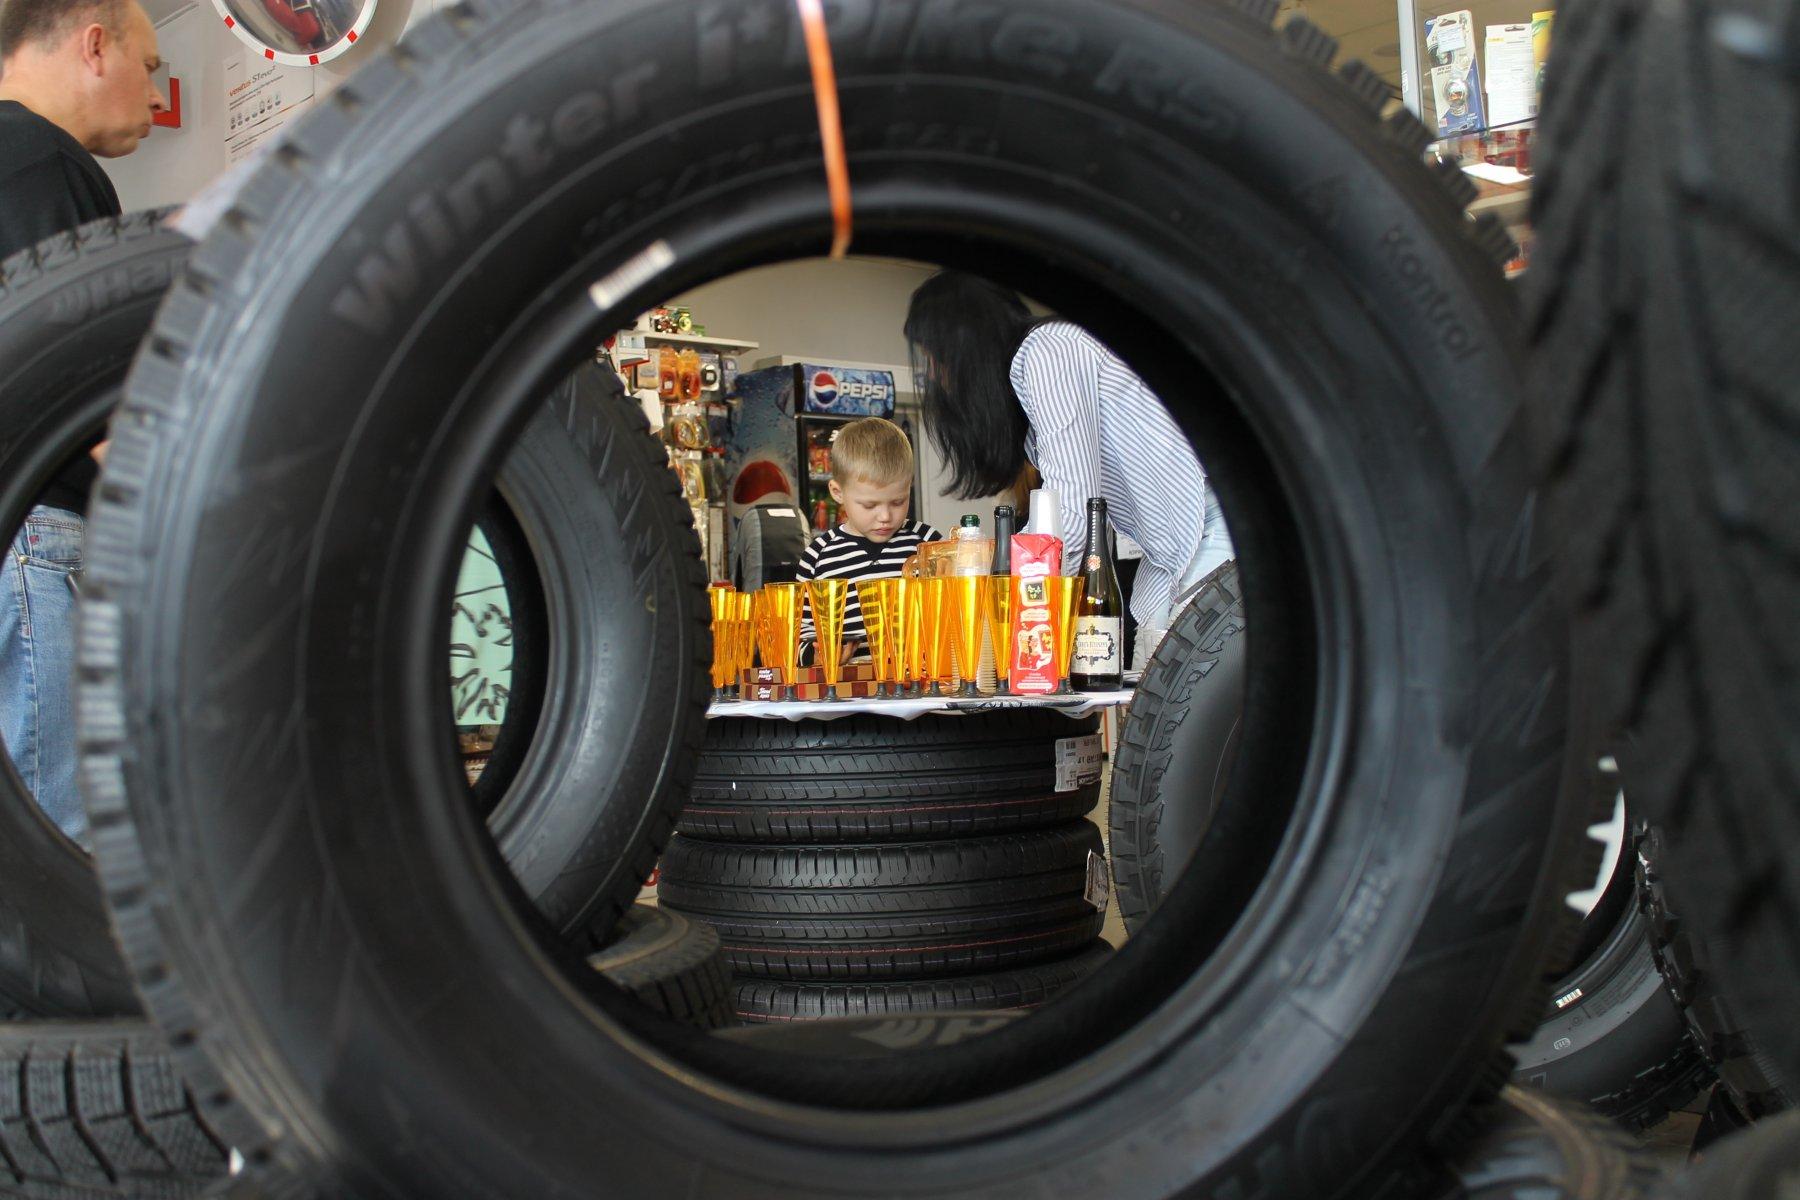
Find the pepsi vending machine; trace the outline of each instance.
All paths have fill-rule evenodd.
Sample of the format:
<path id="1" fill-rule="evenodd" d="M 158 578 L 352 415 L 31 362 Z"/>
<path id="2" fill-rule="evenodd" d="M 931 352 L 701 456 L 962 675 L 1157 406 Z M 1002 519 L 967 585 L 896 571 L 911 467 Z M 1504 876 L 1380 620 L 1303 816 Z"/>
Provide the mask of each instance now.
<path id="1" fill-rule="evenodd" d="M 836 508 L 829 494 L 829 447 L 835 432 L 850 421 L 871 416 L 894 419 L 897 391 L 893 371 L 799 362 L 748 372 L 738 376 L 732 434 L 726 458 L 730 515 L 735 526 L 750 507 L 793 505 L 810 528 L 827 527 L 837 521 Z"/>
<path id="2" fill-rule="evenodd" d="M 867 417 L 893 418 L 896 398 L 895 379 L 890 371 L 803 364 L 794 366 L 796 394 L 803 402 L 796 418 L 798 458 L 802 468 L 802 511 L 814 532 L 835 526 L 839 520 L 836 503 L 830 495 L 830 444 L 839 428 L 850 422 Z"/>

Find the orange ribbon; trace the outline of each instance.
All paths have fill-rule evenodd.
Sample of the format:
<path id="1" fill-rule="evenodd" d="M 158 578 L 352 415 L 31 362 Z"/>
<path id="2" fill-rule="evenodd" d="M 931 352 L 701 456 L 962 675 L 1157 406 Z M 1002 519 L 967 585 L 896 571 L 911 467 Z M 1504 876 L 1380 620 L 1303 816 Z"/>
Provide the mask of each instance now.
<path id="1" fill-rule="evenodd" d="M 795 0 L 802 25 L 813 78 L 834 229 L 831 258 L 844 258 L 850 243 L 852 232 L 852 206 L 848 166 L 835 73 L 821 0 Z"/>

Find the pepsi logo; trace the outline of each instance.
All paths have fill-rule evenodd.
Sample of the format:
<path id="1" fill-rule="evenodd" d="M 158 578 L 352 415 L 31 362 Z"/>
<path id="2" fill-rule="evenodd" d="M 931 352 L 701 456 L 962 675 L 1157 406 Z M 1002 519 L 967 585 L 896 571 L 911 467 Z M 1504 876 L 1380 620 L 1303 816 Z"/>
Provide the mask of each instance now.
<path id="1" fill-rule="evenodd" d="M 851 402 L 864 401 L 891 402 L 891 385 L 882 377 L 863 379 L 851 378 L 840 381 L 833 371 L 819 370 L 810 377 L 810 403 L 817 409 L 830 410 L 838 407 L 840 400 Z"/>

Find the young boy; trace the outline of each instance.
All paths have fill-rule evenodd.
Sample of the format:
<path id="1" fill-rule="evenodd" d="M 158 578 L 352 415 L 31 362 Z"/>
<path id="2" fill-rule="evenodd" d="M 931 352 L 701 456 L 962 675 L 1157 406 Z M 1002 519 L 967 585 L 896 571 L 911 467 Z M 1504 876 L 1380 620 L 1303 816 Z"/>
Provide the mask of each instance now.
<path id="1" fill-rule="evenodd" d="M 944 536 L 928 524 L 909 519 L 914 453 L 905 433 L 893 421 L 867 417 L 844 426 L 832 443 L 830 494 L 839 507 L 843 523 L 816 536 L 804 553 L 797 572 L 797 579 L 840 578 L 855 580 L 899 577 L 903 563 L 925 542 L 939 540 Z M 851 587 L 846 603 L 843 641 L 851 646 L 866 639 L 857 589 Z M 811 641 L 813 633 L 810 617 L 802 623 L 802 640 Z"/>

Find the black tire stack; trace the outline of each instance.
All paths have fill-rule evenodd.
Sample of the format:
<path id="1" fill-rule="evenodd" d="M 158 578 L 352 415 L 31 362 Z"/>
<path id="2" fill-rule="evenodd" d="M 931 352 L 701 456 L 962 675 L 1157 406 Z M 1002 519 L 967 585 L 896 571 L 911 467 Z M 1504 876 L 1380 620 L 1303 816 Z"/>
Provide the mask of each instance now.
<path id="1" fill-rule="evenodd" d="M 1054 712 L 1018 710 L 904 722 L 871 716 L 802 724 L 730 717 L 711 721 L 692 796 L 661 866 L 659 902 L 717 928 L 734 976 L 734 1012 L 745 1021 L 775 1021 L 972 1009 L 1034 1008 L 1095 970 L 1110 951 L 1098 938 L 1104 917 L 1104 850 L 1098 829 L 1084 818 L 1098 801 L 1099 779 L 1077 777 L 1072 761 L 1079 742 L 1097 737 L 1096 719 L 1073 720 Z"/>

